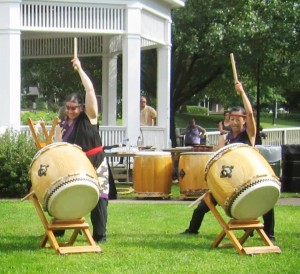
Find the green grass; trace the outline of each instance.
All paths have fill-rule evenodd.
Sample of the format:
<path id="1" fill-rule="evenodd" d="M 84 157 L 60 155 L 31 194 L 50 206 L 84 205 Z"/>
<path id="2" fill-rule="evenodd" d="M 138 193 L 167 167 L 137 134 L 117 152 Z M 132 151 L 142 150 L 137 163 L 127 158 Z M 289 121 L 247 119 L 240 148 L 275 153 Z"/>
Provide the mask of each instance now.
<path id="1" fill-rule="evenodd" d="M 28 201 L 23 202 L 16 200 L 0 200 L 0 214 L 1 218 L 0 229 L 0 257 L 0 273 L 73 273 L 204 273 L 299 273 L 299 256 L 300 249 L 298 241 L 299 237 L 299 207 L 293 206 L 275 206 L 276 222 L 276 240 L 283 253 L 279 254 L 270 253 L 252 256 L 242 256 L 237 254 L 234 248 L 214 249 L 210 247 L 221 228 L 212 214 L 207 213 L 199 236 L 185 236 L 179 235 L 187 226 L 193 210 L 187 207 L 190 202 L 180 201 L 176 203 L 160 203 L 146 201 L 126 203 L 119 201 L 111 201 L 108 210 L 109 214 L 108 225 L 108 242 L 101 245 L 103 253 L 99 254 L 90 253 L 82 254 L 71 254 L 64 256 L 57 255 L 52 248 L 42 248 L 38 246 L 44 230 L 32 203 Z M 261 245 L 261 242 L 256 234 L 246 242 L 246 246 L 254 246 Z M 77 244 L 84 245 L 83 236 L 79 236 Z M 222 208 L 218 207 L 220 213 L 225 217 Z M 89 223 L 89 215 L 85 218 Z"/>

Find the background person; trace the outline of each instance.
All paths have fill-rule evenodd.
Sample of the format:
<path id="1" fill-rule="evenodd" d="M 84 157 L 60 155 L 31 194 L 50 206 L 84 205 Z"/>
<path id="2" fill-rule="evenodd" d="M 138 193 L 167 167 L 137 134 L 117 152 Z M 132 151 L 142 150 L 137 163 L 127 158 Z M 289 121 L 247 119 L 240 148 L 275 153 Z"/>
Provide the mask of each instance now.
<path id="1" fill-rule="evenodd" d="M 244 143 L 254 147 L 255 142 L 256 132 L 256 125 L 255 121 L 252 107 L 250 102 L 240 82 L 235 82 L 235 88 L 238 93 L 241 97 L 243 102 L 244 108 L 240 107 L 232 107 L 230 114 L 230 120 L 231 130 L 226 136 L 226 138 L 219 138 L 219 148 L 231 143 Z M 201 200 L 197 207 L 194 211 L 188 228 L 181 234 L 198 234 L 198 230 L 199 230 L 205 215 L 210 209 L 206 204 L 204 200 Z M 264 230 L 270 240 L 275 241 L 274 232 L 274 227 L 275 223 L 274 218 L 274 209 L 272 209 L 263 216 L 264 222 Z M 213 199 L 215 205 L 218 203 Z M 247 125 L 245 126 L 246 121 L 247 121 Z"/>
<path id="2" fill-rule="evenodd" d="M 223 135 L 229 133 L 231 129 L 230 124 L 230 112 L 229 110 L 225 110 L 223 116 L 224 114 L 224 116 L 223 120 L 218 123 L 218 127 L 221 135 Z"/>
<path id="3" fill-rule="evenodd" d="M 200 145 L 203 138 L 206 132 L 206 130 L 202 127 L 196 124 L 196 122 L 194 118 L 192 118 L 189 123 L 189 124 L 186 129 L 185 132 L 182 133 L 182 135 L 185 135 L 185 146 L 189 146 Z"/>
<path id="4" fill-rule="evenodd" d="M 152 107 L 147 105 L 147 101 L 146 97 L 142 96 L 140 99 L 140 126 L 154 126 L 156 123 L 157 114 L 156 110 Z"/>
<path id="5" fill-rule="evenodd" d="M 74 58 L 71 63 L 78 73 L 85 89 L 85 102 L 79 93 L 73 93 L 67 96 L 65 102 L 65 118 L 56 129 L 56 141 L 62 141 L 78 145 L 86 154 L 96 170 L 98 176 L 100 195 L 100 197 L 96 206 L 91 212 L 91 220 L 93 227 L 93 239 L 97 242 L 106 242 L 106 236 L 107 210 L 109 190 L 109 181 L 114 184 L 106 159 L 103 149 L 98 127 L 98 106 L 94 88 L 92 82 L 82 68 L 78 58 Z"/>

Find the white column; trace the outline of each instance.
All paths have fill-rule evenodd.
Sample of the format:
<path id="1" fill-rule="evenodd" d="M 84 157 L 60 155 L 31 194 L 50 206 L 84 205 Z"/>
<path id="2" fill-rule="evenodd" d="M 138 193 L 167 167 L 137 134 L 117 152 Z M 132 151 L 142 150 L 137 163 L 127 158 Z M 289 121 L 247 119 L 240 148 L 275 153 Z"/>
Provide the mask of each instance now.
<path id="1" fill-rule="evenodd" d="M 112 126 L 116 125 L 117 115 L 117 55 L 110 55 L 110 38 L 103 36 L 103 45 L 102 68 L 102 124 Z"/>
<path id="2" fill-rule="evenodd" d="M 157 74 L 157 113 L 158 111 L 157 125 L 160 127 L 165 127 L 164 143 L 166 148 L 170 137 L 170 66 L 171 50 L 169 46 L 165 46 L 157 49 L 157 54 L 158 54 L 157 58 L 158 62 L 157 67 L 158 65 Z"/>
<path id="3" fill-rule="evenodd" d="M 14 1 L 0 1 L 0 44 L 1 48 L 0 53 L 0 58 L 1 62 L 0 71 L 1 78 L 0 85 L 0 127 L 12 127 L 16 129 L 20 129 L 20 81 L 21 77 L 20 62 L 20 34 L 20 1 L 16 0 Z"/>
<path id="4" fill-rule="evenodd" d="M 140 134 L 140 96 L 141 54 L 141 39 L 140 32 L 141 10 L 138 8 L 129 8 L 128 10 L 127 19 L 128 33 L 124 36 L 123 41 L 123 85 L 122 96 L 123 100 L 122 107 L 122 117 L 123 125 L 127 127 L 127 136 L 131 144 L 136 144 L 138 137 Z"/>

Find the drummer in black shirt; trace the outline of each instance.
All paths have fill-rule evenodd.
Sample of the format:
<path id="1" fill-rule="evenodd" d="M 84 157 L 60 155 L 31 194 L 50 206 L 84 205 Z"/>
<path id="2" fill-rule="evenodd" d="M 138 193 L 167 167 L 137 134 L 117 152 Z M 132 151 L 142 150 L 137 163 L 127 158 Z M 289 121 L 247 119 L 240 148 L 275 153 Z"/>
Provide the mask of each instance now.
<path id="1" fill-rule="evenodd" d="M 235 84 L 235 89 L 237 93 L 241 96 L 243 103 L 244 108 L 242 107 L 233 107 L 230 112 L 230 123 L 231 129 L 225 138 L 219 138 L 218 149 L 226 145 L 233 143 L 244 143 L 253 146 L 255 145 L 256 131 L 256 124 L 253 111 L 251 104 L 243 87 L 241 83 L 237 81 Z M 206 204 L 204 200 L 202 200 L 194 211 L 189 226 L 182 234 L 197 234 L 202 222 L 205 215 L 210 209 Z M 264 230 L 270 240 L 275 241 L 274 232 L 274 227 L 275 223 L 274 218 L 274 209 L 271 209 L 270 211 L 263 215 L 264 223 Z M 217 204 L 216 200 L 214 203 Z"/>

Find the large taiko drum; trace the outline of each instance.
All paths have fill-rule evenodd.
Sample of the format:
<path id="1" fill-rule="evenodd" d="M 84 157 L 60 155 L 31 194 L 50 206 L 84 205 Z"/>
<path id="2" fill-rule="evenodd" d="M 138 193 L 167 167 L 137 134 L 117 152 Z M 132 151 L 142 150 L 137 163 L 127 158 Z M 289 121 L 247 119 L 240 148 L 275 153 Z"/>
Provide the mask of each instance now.
<path id="1" fill-rule="evenodd" d="M 91 163 L 79 146 L 63 142 L 58 142 L 46 146 L 37 152 L 32 161 L 30 167 L 29 174 L 31 178 L 32 187 L 36 195 L 44 210 L 48 212 L 50 216 L 64 220 L 81 218 L 95 207 L 99 198 L 99 186 L 96 171 Z"/>
<path id="2" fill-rule="evenodd" d="M 137 197 L 145 198 L 150 197 L 168 198 L 171 192 L 172 178 L 173 167 L 172 160 L 170 152 L 165 152 L 148 151 L 144 152 L 138 152 L 135 154 L 133 170 L 133 177 L 134 189 Z"/>
<path id="3" fill-rule="evenodd" d="M 205 173 L 208 186 L 217 202 L 222 206 L 228 216 L 237 219 L 245 220 L 248 219 L 255 219 L 264 214 L 274 207 L 280 195 L 280 190 L 281 184 L 267 160 L 254 148 L 245 144 L 235 143 L 222 148 L 213 154 L 206 166 Z"/>
<path id="4" fill-rule="evenodd" d="M 213 152 L 186 152 L 180 154 L 179 164 L 178 168 L 179 172 L 179 181 L 180 193 L 182 198 L 197 197 L 202 195 L 209 190 L 205 179 L 205 168 L 207 163 L 209 159 L 213 154 Z"/>

